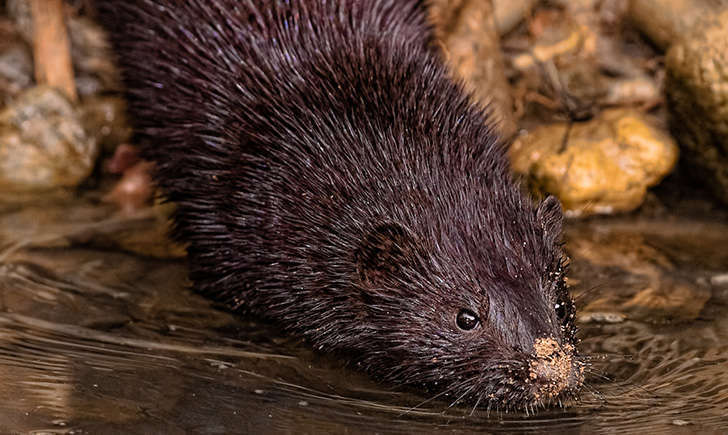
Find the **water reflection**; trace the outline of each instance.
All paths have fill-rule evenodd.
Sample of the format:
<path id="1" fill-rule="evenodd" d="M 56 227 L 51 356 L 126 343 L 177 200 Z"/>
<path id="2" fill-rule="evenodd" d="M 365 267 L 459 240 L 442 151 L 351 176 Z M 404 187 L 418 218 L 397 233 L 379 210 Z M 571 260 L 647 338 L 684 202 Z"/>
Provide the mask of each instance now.
<path id="1" fill-rule="evenodd" d="M 274 326 L 230 315 L 187 289 L 184 259 L 160 258 L 159 250 L 144 256 L 139 237 L 132 246 L 118 236 L 148 230 L 159 222 L 153 212 L 125 219 L 85 201 L 71 206 L 31 206 L 5 211 L 0 218 L 0 424 L 0 431 L 167 433 L 301 432 L 366 433 L 464 433 L 480 430 L 503 432 L 556 431 L 560 433 L 657 431 L 684 432 L 728 430 L 728 284 L 719 278 L 728 272 L 728 225 L 720 222 L 698 223 L 608 221 L 576 224 L 568 230 L 573 253 L 573 281 L 582 306 L 601 310 L 617 306 L 650 287 L 655 295 L 664 280 L 680 280 L 691 290 L 709 297 L 693 319 L 676 321 L 670 311 L 648 298 L 647 309 L 618 311 L 612 316 L 582 316 L 582 348 L 592 356 L 591 380 L 579 403 L 530 415 L 497 413 L 450 406 L 447 398 L 433 400 L 375 383 L 336 358 L 315 354 L 303 343 L 278 331 Z M 578 247 L 600 242 L 601 236 L 632 252 L 648 252 L 630 262 L 649 265 L 626 270 L 611 256 L 581 256 Z M 595 279 L 607 284 L 591 292 Z"/>

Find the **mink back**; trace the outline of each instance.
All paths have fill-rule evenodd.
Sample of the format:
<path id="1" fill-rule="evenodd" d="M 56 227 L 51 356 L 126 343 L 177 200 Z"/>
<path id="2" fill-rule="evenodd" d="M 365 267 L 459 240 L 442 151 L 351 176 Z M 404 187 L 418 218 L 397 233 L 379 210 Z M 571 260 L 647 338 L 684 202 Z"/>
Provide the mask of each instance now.
<path id="1" fill-rule="evenodd" d="M 188 244 L 190 275 L 196 289 L 236 310 L 266 317 L 307 338 L 317 349 L 347 353 L 364 369 L 385 380 L 433 390 L 448 388 L 450 393 L 500 409 L 549 402 L 575 390 L 581 382 L 581 364 L 574 348 L 573 304 L 566 292 L 560 246 L 561 209 L 553 199 L 534 207 L 510 177 L 504 149 L 483 113 L 471 104 L 460 86 L 449 79 L 444 65 L 431 48 L 423 5 L 413 0 L 291 0 L 287 1 L 171 0 L 97 1 L 100 17 L 109 32 L 123 71 L 131 113 L 144 158 L 155 162 L 155 180 L 169 200 L 176 202 L 175 236 Z M 562 373 L 554 376 L 553 365 L 560 365 Z"/>

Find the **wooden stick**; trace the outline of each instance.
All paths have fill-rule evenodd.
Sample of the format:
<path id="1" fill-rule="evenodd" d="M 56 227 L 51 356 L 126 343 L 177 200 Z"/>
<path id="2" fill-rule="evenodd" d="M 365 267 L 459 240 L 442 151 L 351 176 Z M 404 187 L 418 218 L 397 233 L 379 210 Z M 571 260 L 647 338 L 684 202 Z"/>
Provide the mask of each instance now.
<path id="1" fill-rule="evenodd" d="M 35 75 L 37 84 L 45 84 L 56 88 L 63 92 L 70 100 L 76 102 L 78 98 L 75 85 L 70 49 L 70 44 L 66 24 L 64 18 L 64 5 L 63 0 L 29 0 L 33 20 L 34 38 L 34 53 Z"/>

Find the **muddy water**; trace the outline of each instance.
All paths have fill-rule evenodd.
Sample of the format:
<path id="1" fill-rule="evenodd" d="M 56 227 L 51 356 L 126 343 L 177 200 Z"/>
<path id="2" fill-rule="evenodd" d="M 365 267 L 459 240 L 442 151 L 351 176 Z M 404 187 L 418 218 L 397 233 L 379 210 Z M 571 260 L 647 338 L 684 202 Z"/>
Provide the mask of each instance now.
<path id="1" fill-rule="evenodd" d="M 86 200 L 73 204 L 6 207 L 0 213 L 0 432 L 89 433 L 439 433 L 555 431 L 559 433 L 728 432 L 728 221 L 712 218 L 613 219 L 570 224 L 566 243 L 572 257 L 571 286 L 579 301 L 582 350 L 592 356 L 589 381 L 580 401 L 534 414 L 499 413 L 454 406 L 446 399 L 433 400 L 379 385 L 332 357 L 317 355 L 304 344 L 261 322 L 232 316 L 188 290 L 184 258 L 169 258 L 149 230 L 159 222 L 151 213 L 125 219 Z M 149 234 L 130 243 L 121 239 L 130 234 Z"/>

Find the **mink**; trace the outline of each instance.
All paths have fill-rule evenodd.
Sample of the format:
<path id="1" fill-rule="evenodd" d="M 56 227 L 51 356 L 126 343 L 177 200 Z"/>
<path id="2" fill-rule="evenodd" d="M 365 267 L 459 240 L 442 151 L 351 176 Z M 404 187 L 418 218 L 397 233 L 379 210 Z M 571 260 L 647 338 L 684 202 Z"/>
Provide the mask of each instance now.
<path id="1" fill-rule="evenodd" d="M 583 381 L 584 363 L 576 348 L 573 301 L 568 295 L 561 241 L 562 212 L 558 200 L 550 196 L 537 205 L 524 194 L 510 173 L 505 148 L 486 112 L 472 103 L 460 84 L 452 80 L 432 41 L 423 3 L 412 0 L 97 0 L 97 8 L 119 60 L 142 158 L 154 162 L 154 179 L 168 200 L 176 203 L 174 236 L 188 245 L 189 273 L 195 289 L 235 311 L 272 320 L 320 350 L 342 355 L 381 381 L 492 409 L 531 408 L 575 397 Z"/>

